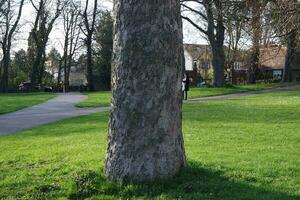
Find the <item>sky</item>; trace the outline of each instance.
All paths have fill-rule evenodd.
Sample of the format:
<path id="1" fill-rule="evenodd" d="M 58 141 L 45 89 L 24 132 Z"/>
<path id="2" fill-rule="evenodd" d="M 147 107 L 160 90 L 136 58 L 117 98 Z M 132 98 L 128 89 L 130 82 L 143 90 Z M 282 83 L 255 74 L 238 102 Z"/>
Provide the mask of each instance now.
<path id="1" fill-rule="evenodd" d="M 29 31 L 30 31 L 33 25 L 32 24 L 35 18 L 35 14 L 34 10 L 28 0 L 28 2 L 24 6 L 22 16 L 20 22 L 21 26 L 18 34 L 16 34 L 15 39 L 13 43 L 13 51 L 16 51 L 23 48 L 23 49 L 27 49 L 27 40 L 29 35 Z M 54 47 L 57 49 L 61 52 L 62 52 L 63 45 L 63 28 L 61 23 L 58 19 L 50 35 L 49 42 L 48 41 L 47 51 Z M 207 44 L 206 40 L 201 37 L 200 33 L 191 25 L 187 22 L 183 20 L 183 27 L 184 43 L 186 43 Z M 103 1 L 100 6 L 104 9 L 107 10 L 112 10 L 113 5 L 112 4 L 112 3 L 107 1 Z"/>

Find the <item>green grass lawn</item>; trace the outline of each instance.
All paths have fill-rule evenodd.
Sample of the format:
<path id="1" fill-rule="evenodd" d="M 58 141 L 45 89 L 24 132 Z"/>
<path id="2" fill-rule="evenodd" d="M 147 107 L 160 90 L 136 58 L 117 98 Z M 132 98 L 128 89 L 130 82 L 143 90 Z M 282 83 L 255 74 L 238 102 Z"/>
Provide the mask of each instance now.
<path id="1" fill-rule="evenodd" d="M 110 104 L 111 96 L 111 92 L 109 91 L 102 91 L 100 92 L 94 92 L 86 93 L 87 96 L 88 94 L 88 99 L 85 100 L 77 104 L 76 107 L 82 108 L 97 107 L 102 107 L 109 106 Z"/>
<path id="2" fill-rule="evenodd" d="M 213 96 L 228 94 L 244 92 L 258 90 L 270 89 L 273 88 L 287 86 L 297 84 L 295 83 L 259 83 L 261 84 L 245 85 L 232 86 L 217 88 L 212 87 L 202 88 L 191 88 L 189 92 L 189 98 L 195 98 Z M 76 105 L 76 107 L 82 108 L 87 107 L 99 107 L 110 106 L 111 92 L 107 91 L 103 92 L 94 92 L 86 93 L 87 96 L 88 94 L 88 99 L 83 101 Z"/>
<path id="3" fill-rule="evenodd" d="M 205 88 L 191 88 L 190 92 L 189 93 L 189 98 L 197 98 L 202 97 L 215 96 L 220 95 L 237 93 L 250 91 L 263 90 L 281 87 L 297 84 L 295 83 L 258 83 L 260 84 L 240 85 L 235 85 L 226 87 L 216 88 L 211 87 Z"/>
<path id="4" fill-rule="evenodd" d="M 0 137 L 0 199 L 82 199 L 86 198 L 95 199 L 163 199 L 244 200 L 300 200 L 300 91 L 250 96 L 228 100 L 192 103 L 184 105 L 183 118 L 184 136 L 188 165 L 174 180 L 158 181 L 151 183 L 132 184 L 128 183 L 113 183 L 107 180 L 102 171 L 106 147 L 108 113 L 96 114 L 74 118 L 28 130 L 16 134 Z"/>
<path id="5" fill-rule="evenodd" d="M 0 114 L 8 113 L 11 112 L 15 111 L 41 103 L 50 99 L 56 96 L 55 94 L 49 93 L 13 93 L 1 94 L 0 92 Z"/>

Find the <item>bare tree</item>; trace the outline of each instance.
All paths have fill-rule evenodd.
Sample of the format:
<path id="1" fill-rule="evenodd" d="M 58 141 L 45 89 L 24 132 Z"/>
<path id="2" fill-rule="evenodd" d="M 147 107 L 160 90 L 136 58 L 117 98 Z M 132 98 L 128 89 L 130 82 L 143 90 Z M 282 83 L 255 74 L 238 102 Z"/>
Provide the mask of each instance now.
<path id="1" fill-rule="evenodd" d="M 299 47 L 300 39 L 300 5 L 299 1 L 295 0 L 289 0 L 291 1 L 283 0 L 280 0 L 273 2 L 274 8 L 273 6 L 273 11 L 272 16 L 276 19 L 273 19 L 275 23 L 273 23 L 275 30 L 276 35 L 284 41 L 286 42 L 287 48 L 285 63 L 283 78 L 283 82 L 288 82 L 292 81 L 292 68 L 291 64 L 296 52 L 297 46 Z"/>
<path id="2" fill-rule="evenodd" d="M 214 70 L 214 86 L 221 87 L 219 86 L 224 86 L 225 82 L 224 75 L 225 55 L 224 50 L 224 44 L 225 32 L 224 19 L 226 7 L 226 1 L 222 0 L 196 0 L 192 1 L 188 0 L 181 0 L 181 4 L 183 9 L 182 14 L 182 18 L 189 22 L 197 29 L 206 36 L 211 46 L 213 58 L 212 62 Z M 189 12 L 196 16 L 200 22 L 198 23 L 194 20 L 188 17 Z M 191 1 L 194 5 L 193 6 L 189 5 Z"/>
<path id="3" fill-rule="evenodd" d="M 54 24 L 57 19 L 61 13 L 63 8 L 64 4 L 61 0 L 39 0 L 37 4 L 34 0 L 30 0 L 36 12 L 36 16 L 33 27 L 30 34 L 29 42 L 31 42 L 34 44 L 28 44 L 34 47 L 34 55 L 32 59 L 32 64 L 31 83 L 42 83 L 43 78 L 45 69 L 45 57 L 46 59 L 45 53 L 46 47 L 49 39 L 49 35 L 52 30 Z M 54 12 L 51 11 L 54 10 Z"/>
<path id="4" fill-rule="evenodd" d="M 112 92 L 113 96 L 109 130 L 109 144 L 105 166 L 105 173 L 113 180 L 122 180 L 127 179 L 135 181 L 152 180 L 159 178 L 166 178 L 174 176 L 185 164 L 185 157 L 181 126 L 181 107 L 182 103 L 181 90 L 182 71 L 184 63 L 182 37 L 182 23 L 180 15 L 180 3 L 176 0 L 161 1 L 159 4 L 155 1 L 142 1 L 116 0 L 114 6 L 115 28 L 114 47 L 112 73 Z"/>
<path id="5" fill-rule="evenodd" d="M 78 51 L 79 41 L 80 30 L 79 21 L 79 13 L 78 6 L 75 1 L 70 0 L 68 4 L 63 11 L 63 15 L 64 33 L 64 50 L 63 59 L 64 65 L 63 63 L 64 69 L 64 91 L 67 92 L 69 91 L 69 79 L 71 67 L 74 55 L 76 51 L 77 49 Z"/>
<path id="6" fill-rule="evenodd" d="M 0 88 L 2 92 L 7 92 L 8 88 L 8 68 L 9 70 L 11 52 L 12 40 L 15 33 L 19 24 L 20 19 L 24 2 L 24 0 L 22 0 L 17 3 L 12 0 L 7 0 L 5 3 L 1 2 L 1 6 L 3 13 L 0 17 L 4 20 L 2 22 L 0 25 L 0 30 L 1 32 L 0 37 L 0 41 L 2 52 L 3 59 L 2 60 L 2 64 L 3 70 L 0 83 Z M 17 13 L 15 13 L 15 10 L 17 6 Z"/>
<path id="7" fill-rule="evenodd" d="M 4 13 L 4 9 L 5 11 L 4 7 L 6 0 L 0 0 L 0 18 Z"/>
<path id="8" fill-rule="evenodd" d="M 252 49 L 251 54 L 250 63 L 248 71 L 248 83 L 252 84 L 256 83 L 257 75 L 259 71 L 260 55 L 260 51 L 262 35 L 262 21 L 261 23 L 262 17 L 262 10 L 264 9 L 266 1 L 260 0 L 255 1 L 249 0 L 248 1 L 247 3 L 250 8 L 250 21 L 249 19 L 251 29 L 250 34 L 251 34 L 252 44 Z"/>
<path id="9" fill-rule="evenodd" d="M 93 67 L 92 48 L 92 43 L 93 37 L 95 30 L 96 16 L 97 12 L 98 0 L 94 0 L 93 8 L 90 12 L 89 8 L 90 6 L 89 4 L 89 0 L 85 0 L 85 7 L 81 14 L 83 22 L 82 32 L 84 33 L 85 37 L 84 41 L 86 48 L 86 56 L 87 62 L 86 60 L 88 88 L 89 92 L 94 90 L 93 71 Z"/>
<path id="10" fill-rule="evenodd" d="M 241 49 L 245 47 L 245 43 L 249 42 L 248 41 L 247 37 L 247 33 L 245 32 L 245 28 L 247 20 L 247 16 L 244 14 L 247 13 L 248 8 L 244 2 L 240 1 L 236 3 L 227 10 L 226 19 L 224 23 L 226 28 L 225 38 L 226 50 L 225 71 L 228 70 L 231 72 L 231 78 L 233 78 L 234 64 L 242 56 L 241 53 Z"/>

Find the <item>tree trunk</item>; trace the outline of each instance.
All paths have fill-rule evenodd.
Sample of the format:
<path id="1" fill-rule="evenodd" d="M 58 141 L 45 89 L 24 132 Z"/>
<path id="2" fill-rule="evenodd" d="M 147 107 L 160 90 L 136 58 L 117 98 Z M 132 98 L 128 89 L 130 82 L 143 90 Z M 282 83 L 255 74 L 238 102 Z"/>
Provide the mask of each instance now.
<path id="1" fill-rule="evenodd" d="M 287 49 L 285 63 L 283 78 L 283 81 L 286 82 L 291 82 L 292 80 L 292 73 L 291 64 L 293 57 L 294 53 L 295 55 L 296 41 L 296 37 L 297 31 L 295 30 L 293 31 L 291 31 L 287 36 Z"/>
<path id="2" fill-rule="evenodd" d="M 182 69 L 183 62 L 182 55 L 183 50 L 182 37 L 182 24 L 180 16 L 180 4 L 178 0 L 164 0 L 159 3 L 155 1 L 144 1 L 116 0 L 114 6 L 115 28 L 114 49 L 112 67 L 112 108 L 109 127 L 109 145 L 106 158 L 105 171 L 111 180 L 121 180 L 144 181 L 172 177 L 185 165 L 185 155 L 183 143 L 181 119 L 182 98 L 181 91 Z"/>
<path id="3" fill-rule="evenodd" d="M 63 59 L 62 58 L 59 62 L 58 75 L 57 79 L 57 83 L 58 93 L 60 89 L 61 79 L 61 72 L 63 63 Z"/>
<path id="4" fill-rule="evenodd" d="M 88 89 L 90 91 L 94 91 L 93 74 L 93 70 L 92 53 L 92 39 L 91 37 L 87 37 L 87 44 L 86 42 L 87 48 L 87 73 Z"/>
<path id="5" fill-rule="evenodd" d="M 223 48 L 223 45 L 219 47 L 215 47 L 212 52 L 213 52 L 213 56 L 212 63 L 214 70 L 214 80 L 213 85 L 216 87 L 222 87 L 225 85 L 224 72 L 225 60 L 225 56 Z"/>
<path id="6" fill-rule="evenodd" d="M 222 7 L 222 3 L 219 1 L 214 1 L 214 3 L 216 7 L 220 12 L 218 12 L 217 15 L 216 26 L 215 23 L 213 11 L 213 2 L 211 1 L 206 1 L 205 5 L 207 14 L 207 20 L 208 24 L 207 33 L 208 38 L 211 45 L 213 57 L 212 62 L 213 67 L 214 71 L 214 76 L 213 85 L 216 87 L 223 87 L 225 84 L 224 74 L 225 66 L 225 57 L 224 48 L 225 28 L 223 22 L 224 21 L 222 12 L 223 8 Z"/>
<path id="7" fill-rule="evenodd" d="M 45 52 L 44 50 L 40 66 L 39 74 L 38 79 L 38 83 L 41 84 L 42 84 L 44 78 L 45 72 L 45 67 L 46 57 Z"/>
<path id="8" fill-rule="evenodd" d="M 253 84 L 257 83 L 256 82 L 258 72 L 259 68 L 260 48 L 260 42 L 262 30 L 261 25 L 261 11 L 260 13 L 261 8 L 261 4 L 260 0 L 258 1 L 253 1 L 251 9 L 252 11 L 252 20 L 251 25 L 253 33 L 252 34 L 252 42 L 253 44 L 249 70 L 248 71 L 248 83 Z"/>
<path id="9" fill-rule="evenodd" d="M 10 63 L 10 48 L 8 47 L 7 49 L 3 50 L 3 58 L 2 62 L 3 66 L 3 71 L 0 83 L 0 86 L 1 92 L 8 92 L 8 70 Z"/>
<path id="10" fill-rule="evenodd" d="M 32 66 L 31 83 L 36 84 L 39 82 L 40 68 L 41 63 L 43 58 L 43 53 L 42 51 L 44 50 L 39 50 L 37 53 L 36 57 L 34 59 L 33 66 Z"/>

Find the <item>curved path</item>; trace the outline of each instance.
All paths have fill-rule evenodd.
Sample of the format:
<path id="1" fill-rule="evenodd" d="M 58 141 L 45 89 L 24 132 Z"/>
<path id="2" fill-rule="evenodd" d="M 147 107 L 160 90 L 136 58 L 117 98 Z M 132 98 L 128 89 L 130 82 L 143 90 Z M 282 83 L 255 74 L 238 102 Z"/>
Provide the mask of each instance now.
<path id="1" fill-rule="evenodd" d="M 57 94 L 59 96 L 46 102 L 32 107 L 23 109 L 15 112 L 2 115 L 0 115 L 0 135 L 4 135 L 18 131 L 34 127 L 40 125 L 49 123 L 61 120 L 66 118 L 90 114 L 98 112 L 104 112 L 109 110 L 109 107 L 98 108 L 84 109 L 79 109 L 74 107 L 74 105 L 87 98 L 87 96 L 73 93 L 68 94 Z"/>

